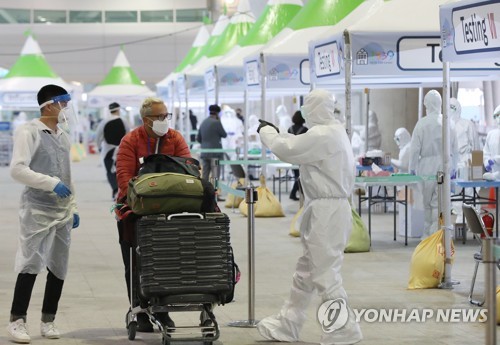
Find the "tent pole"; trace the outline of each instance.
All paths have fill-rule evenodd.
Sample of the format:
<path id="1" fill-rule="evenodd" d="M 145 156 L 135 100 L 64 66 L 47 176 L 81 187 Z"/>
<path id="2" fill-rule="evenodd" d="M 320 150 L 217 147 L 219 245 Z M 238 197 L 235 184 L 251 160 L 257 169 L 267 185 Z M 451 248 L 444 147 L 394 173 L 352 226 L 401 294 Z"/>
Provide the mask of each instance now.
<path id="1" fill-rule="evenodd" d="M 246 161 L 248 158 L 248 120 L 249 108 L 250 108 L 249 104 L 248 85 L 245 89 L 244 94 L 244 107 L 245 111 L 244 116 L 244 134 L 243 159 Z M 247 185 L 250 180 L 249 181 L 248 169 L 248 165 L 244 165 L 245 169 L 245 185 Z M 236 158 L 239 159 L 239 157 Z"/>
<path id="2" fill-rule="evenodd" d="M 445 255 L 445 268 L 442 282 L 439 288 L 448 289 L 453 289 L 453 284 L 451 280 L 452 262 L 451 252 L 452 248 L 451 237 L 452 230 L 451 219 L 451 204 L 450 197 L 451 193 L 450 182 L 450 139 L 449 111 L 450 87 L 449 73 L 450 69 L 449 62 L 443 62 L 443 107 L 442 130 L 442 139 L 443 165 L 444 179 L 442 193 L 442 201 L 441 210 L 443 215 Z"/>
<path id="3" fill-rule="evenodd" d="M 267 79 L 266 76 L 266 72 L 265 59 L 263 53 L 261 53 L 260 56 L 260 72 L 261 80 L 260 78 L 261 88 L 261 114 L 260 118 L 264 120 L 266 120 L 266 83 Z M 266 157 L 266 149 L 263 145 L 262 150 L 262 154 L 261 154 L 263 161 Z M 262 172 L 264 172 L 264 168 L 263 166 Z"/>
<path id="4" fill-rule="evenodd" d="M 350 39 L 349 33 L 346 29 L 344 32 L 344 40 L 345 44 L 344 49 L 345 78 L 345 112 L 346 130 L 350 141 L 352 138 L 352 131 L 351 98 L 352 65 L 352 59 Z"/>
<path id="5" fill-rule="evenodd" d="M 215 100 L 215 104 L 220 105 L 219 102 L 219 88 L 218 75 L 218 71 L 217 66 L 214 66 L 214 82 Z"/>

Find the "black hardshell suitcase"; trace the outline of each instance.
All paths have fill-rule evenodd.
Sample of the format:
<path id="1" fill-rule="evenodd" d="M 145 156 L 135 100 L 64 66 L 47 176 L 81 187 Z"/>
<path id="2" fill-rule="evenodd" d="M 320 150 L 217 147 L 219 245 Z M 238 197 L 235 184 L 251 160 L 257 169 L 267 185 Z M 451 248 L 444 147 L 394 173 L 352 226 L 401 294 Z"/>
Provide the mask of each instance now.
<path id="1" fill-rule="evenodd" d="M 229 218 L 224 213 L 188 214 L 184 213 L 175 215 L 151 215 L 140 218 L 137 224 L 137 265 L 141 295 L 147 298 L 158 298 L 175 295 L 202 294 L 218 295 L 220 304 L 231 302 L 234 293 L 235 275 L 234 259 L 230 243 L 229 224 Z"/>

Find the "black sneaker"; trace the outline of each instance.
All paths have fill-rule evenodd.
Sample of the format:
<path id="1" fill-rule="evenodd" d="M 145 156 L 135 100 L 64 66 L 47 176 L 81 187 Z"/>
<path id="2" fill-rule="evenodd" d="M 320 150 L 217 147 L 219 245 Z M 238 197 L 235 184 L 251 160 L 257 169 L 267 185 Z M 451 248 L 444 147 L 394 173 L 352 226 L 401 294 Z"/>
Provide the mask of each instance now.
<path id="1" fill-rule="evenodd" d="M 138 314 L 137 315 L 137 331 L 140 332 L 146 333 L 150 333 L 154 332 L 154 328 L 149 319 L 149 316 L 145 313 L 140 313 Z"/>

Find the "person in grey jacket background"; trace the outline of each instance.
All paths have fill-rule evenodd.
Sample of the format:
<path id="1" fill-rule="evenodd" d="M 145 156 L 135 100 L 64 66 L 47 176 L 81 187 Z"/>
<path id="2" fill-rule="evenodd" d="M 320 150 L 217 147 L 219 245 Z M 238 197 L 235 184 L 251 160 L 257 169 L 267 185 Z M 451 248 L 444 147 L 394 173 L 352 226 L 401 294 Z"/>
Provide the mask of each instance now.
<path id="1" fill-rule="evenodd" d="M 209 117 L 202 122 L 197 135 L 197 140 L 201 145 L 201 149 L 222 149 L 222 144 L 221 139 L 227 137 L 227 134 L 221 123 L 219 116 L 221 109 L 218 105 L 214 104 L 209 106 Z M 208 181 L 211 171 L 211 160 L 214 158 L 223 159 L 223 153 L 216 153 L 202 152 L 200 155 L 202 166 L 202 178 Z M 219 176 L 212 176 L 215 177 Z"/>

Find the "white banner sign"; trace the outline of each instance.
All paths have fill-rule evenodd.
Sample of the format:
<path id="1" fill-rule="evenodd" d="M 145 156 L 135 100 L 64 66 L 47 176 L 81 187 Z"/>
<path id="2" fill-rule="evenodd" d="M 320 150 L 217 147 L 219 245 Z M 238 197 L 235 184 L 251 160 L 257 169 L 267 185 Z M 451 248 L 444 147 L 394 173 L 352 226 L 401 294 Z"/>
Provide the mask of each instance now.
<path id="1" fill-rule="evenodd" d="M 241 67 L 229 67 L 219 66 L 217 72 L 217 76 L 219 85 L 221 91 L 240 91 L 244 90 L 245 84 L 245 70 Z"/>
<path id="2" fill-rule="evenodd" d="M 37 92 L 6 92 L 2 94 L 2 104 L 7 106 L 10 105 L 23 106 L 34 107 L 38 107 L 37 98 Z"/>
<path id="3" fill-rule="evenodd" d="M 473 59 L 470 57 L 473 53 L 475 59 L 481 58 L 488 59 L 500 60 L 500 0 L 486 1 L 473 1 L 469 0 L 441 6 L 440 11 L 440 20 L 442 39 L 444 50 L 444 57 L 446 61 L 452 61 L 468 59 Z"/>
<path id="4" fill-rule="evenodd" d="M 205 72 L 205 84 L 206 90 L 210 92 L 215 90 L 215 71 L 213 66 L 212 68 L 211 68 Z"/>
<path id="5" fill-rule="evenodd" d="M 267 84 L 269 88 L 302 88 L 310 86 L 310 71 L 308 58 L 296 56 L 269 56 L 266 58 L 267 78 Z"/>
<path id="6" fill-rule="evenodd" d="M 257 60 L 250 60 L 245 63 L 245 68 L 246 80 L 247 86 L 257 86 L 260 84 L 259 79 L 259 64 Z"/>

